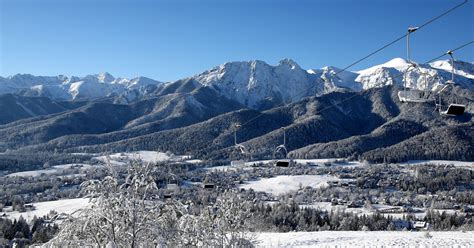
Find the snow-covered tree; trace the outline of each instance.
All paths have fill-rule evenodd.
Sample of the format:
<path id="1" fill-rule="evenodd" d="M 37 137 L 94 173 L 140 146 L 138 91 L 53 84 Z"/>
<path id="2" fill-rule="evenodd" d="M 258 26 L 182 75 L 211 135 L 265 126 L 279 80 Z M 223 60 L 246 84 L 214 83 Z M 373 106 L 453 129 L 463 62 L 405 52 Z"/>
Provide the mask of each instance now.
<path id="1" fill-rule="evenodd" d="M 153 175 L 154 166 L 150 164 L 144 165 L 137 163 L 131 163 L 125 182 L 119 184 L 119 178 L 111 166 L 110 169 L 111 175 L 106 177 L 102 180 L 92 180 L 81 184 L 82 189 L 90 200 L 90 207 L 79 211 L 72 215 L 65 221 L 59 234 L 50 243 L 54 245 L 63 245 L 83 243 L 96 245 L 101 247 L 106 245 L 114 247 L 137 247 L 146 244 L 158 244 L 161 240 L 162 234 L 169 230 L 163 230 L 159 220 L 166 218 L 164 212 L 166 204 L 157 200 L 157 187 Z"/>
<path id="2" fill-rule="evenodd" d="M 125 180 L 120 178 L 110 165 L 111 174 L 102 180 L 94 180 L 86 182 L 81 185 L 84 192 L 90 200 L 90 206 L 71 215 L 62 223 L 62 227 L 58 235 L 47 244 L 52 247 L 65 246 L 91 245 L 97 247 L 181 247 L 185 246 L 212 247 L 248 247 L 254 245 L 246 231 L 247 219 L 251 216 L 246 201 L 240 199 L 234 194 L 226 193 L 213 205 L 207 206 L 197 215 L 189 214 L 187 210 L 188 206 L 183 204 L 178 199 L 160 199 L 154 177 L 156 166 L 150 164 L 144 165 L 134 162 L 129 166 L 128 173 Z"/>

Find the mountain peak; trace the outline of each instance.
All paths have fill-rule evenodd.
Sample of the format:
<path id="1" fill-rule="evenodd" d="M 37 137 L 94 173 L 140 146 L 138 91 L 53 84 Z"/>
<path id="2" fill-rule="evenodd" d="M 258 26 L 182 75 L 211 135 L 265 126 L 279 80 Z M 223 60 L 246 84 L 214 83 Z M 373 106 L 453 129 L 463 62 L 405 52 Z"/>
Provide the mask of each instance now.
<path id="1" fill-rule="evenodd" d="M 369 68 L 358 71 L 356 73 L 363 75 L 370 74 L 374 73 L 377 69 L 382 68 L 393 68 L 400 69 L 405 67 L 409 64 L 408 63 L 405 59 L 401 58 L 394 58 L 382 64 L 376 65 Z"/>
<path id="2" fill-rule="evenodd" d="M 98 81 L 103 83 L 106 82 L 110 82 L 116 79 L 109 73 L 107 72 L 103 72 L 96 75 L 96 76 L 98 80 Z"/>
<path id="3" fill-rule="evenodd" d="M 408 64 L 408 63 L 405 59 L 401 58 L 395 58 L 383 64 L 381 64 L 385 67 L 402 67 Z"/>
<path id="4" fill-rule="evenodd" d="M 325 66 L 321 68 L 323 71 L 328 71 L 337 72 L 341 71 L 341 69 L 337 67 L 333 66 Z"/>
<path id="5" fill-rule="evenodd" d="M 8 76 L 7 78 L 9 79 L 13 79 L 18 78 L 18 79 L 27 78 L 31 78 L 35 77 L 31 74 L 25 73 L 16 73 L 18 74 Z"/>
<path id="6" fill-rule="evenodd" d="M 345 71 L 333 66 L 327 66 L 320 69 L 303 70 L 293 59 L 286 58 L 273 65 L 260 60 L 238 61 L 225 63 L 189 78 L 197 84 L 210 87 L 216 90 L 224 96 L 250 108 L 259 108 L 269 103 L 285 103 L 298 100 L 305 96 L 320 95 L 343 88 L 358 91 L 371 88 L 403 83 L 401 75 L 406 69 L 408 65 L 407 60 L 400 58 L 395 58 L 383 63 L 358 72 Z M 126 78 L 114 78 L 110 73 L 104 72 L 83 77 L 49 76 L 34 76 L 30 74 L 19 74 L 4 78 L 0 78 L 0 93 L 15 93 L 36 96 L 46 96 L 57 99 L 75 99 L 79 97 L 85 99 L 93 99 L 118 95 L 132 101 L 146 97 L 153 93 L 161 82 L 146 77 Z M 420 78 L 419 73 L 411 73 L 407 77 L 410 87 L 435 89 L 451 78 L 451 66 L 449 60 L 443 60 L 419 66 L 425 71 L 429 71 L 430 75 L 434 75 L 428 86 Z M 455 61 L 456 84 L 473 89 L 474 71 L 474 64 L 467 62 Z M 300 92 L 312 89 L 302 96 Z M 166 85 L 175 83 L 180 84 L 179 80 Z"/>
<path id="7" fill-rule="evenodd" d="M 289 58 L 285 58 L 280 61 L 279 62 L 278 66 L 287 66 L 291 69 L 301 69 L 301 68 L 296 62 Z"/>

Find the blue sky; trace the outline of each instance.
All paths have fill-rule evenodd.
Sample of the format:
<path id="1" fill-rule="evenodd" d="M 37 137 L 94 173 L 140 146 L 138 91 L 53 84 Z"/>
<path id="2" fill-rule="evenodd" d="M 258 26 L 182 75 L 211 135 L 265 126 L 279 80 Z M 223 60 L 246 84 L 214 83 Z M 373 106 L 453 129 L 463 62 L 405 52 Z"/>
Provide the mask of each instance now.
<path id="1" fill-rule="evenodd" d="M 107 71 L 116 76 L 126 77 L 145 76 L 164 81 L 175 80 L 196 74 L 228 61 L 237 61 L 259 59 L 274 65 L 284 58 L 291 58 L 304 68 L 319 68 L 326 65 L 343 67 L 404 33 L 407 27 L 421 24 L 432 17 L 457 4 L 463 0 L 361 0 L 357 1 L 337 0 L 306 1 L 302 0 L 187 0 L 150 1 L 140 0 L 70 0 L 66 1 L 26 0 L 0 0 L 0 76 L 6 76 L 18 73 L 29 73 L 37 75 L 84 75 Z M 421 63 L 449 49 L 474 39 L 474 0 L 468 4 L 426 27 L 413 35 L 413 58 Z M 384 62 L 395 57 L 405 57 L 405 42 L 401 41 L 388 49 L 356 66 L 350 70 L 360 69 Z M 474 61 L 474 44 L 458 52 L 455 57 L 467 61 Z"/>

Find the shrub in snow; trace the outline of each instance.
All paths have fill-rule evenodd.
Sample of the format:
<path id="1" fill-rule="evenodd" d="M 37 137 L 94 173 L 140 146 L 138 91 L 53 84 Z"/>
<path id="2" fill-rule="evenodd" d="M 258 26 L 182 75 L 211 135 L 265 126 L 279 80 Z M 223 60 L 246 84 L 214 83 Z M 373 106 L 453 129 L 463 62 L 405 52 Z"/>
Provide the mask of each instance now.
<path id="1" fill-rule="evenodd" d="M 253 241 L 242 231 L 246 226 L 246 219 L 250 217 L 246 203 L 232 194 L 225 194 L 213 205 L 206 207 L 197 215 L 188 214 L 186 208 L 180 201 L 173 199 L 164 200 L 158 198 L 158 189 L 153 177 L 156 167 L 149 164 L 143 165 L 135 162 L 131 164 L 125 182 L 121 183 L 114 170 L 110 167 L 111 175 L 106 177 L 102 181 L 96 180 L 88 181 L 82 185 L 82 189 L 91 200 L 90 207 L 79 211 L 71 215 L 64 221 L 60 233 L 46 245 L 51 247 L 62 246 L 73 246 L 90 245 L 100 247 L 179 247 L 188 246 L 211 247 L 244 247 L 253 246 Z"/>

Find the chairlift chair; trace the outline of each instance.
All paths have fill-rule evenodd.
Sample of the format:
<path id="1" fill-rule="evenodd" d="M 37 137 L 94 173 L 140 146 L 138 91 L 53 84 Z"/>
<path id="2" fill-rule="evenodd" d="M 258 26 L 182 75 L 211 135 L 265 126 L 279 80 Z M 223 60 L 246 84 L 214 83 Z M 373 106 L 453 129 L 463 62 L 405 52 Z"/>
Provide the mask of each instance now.
<path id="1" fill-rule="evenodd" d="M 167 189 L 170 190 L 177 190 L 178 189 L 178 185 L 175 183 L 168 183 L 167 185 Z"/>
<path id="2" fill-rule="evenodd" d="M 165 198 L 163 199 L 168 199 L 172 198 L 175 193 L 178 189 L 178 181 L 175 175 L 170 173 L 170 177 L 167 180 L 166 189 L 163 196 Z"/>
<path id="3" fill-rule="evenodd" d="M 215 186 L 215 184 L 211 183 L 204 183 L 202 184 L 204 189 L 213 189 Z"/>
<path id="4" fill-rule="evenodd" d="M 447 107 L 443 106 L 441 93 L 450 87 L 453 87 L 453 83 L 452 81 L 448 81 L 446 85 L 439 91 L 438 92 L 439 99 L 437 105 L 436 103 L 436 107 L 438 110 L 440 115 L 450 117 L 459 116 L 463 115 L 465 111 L 466 105 L 457 103 L 449 103 Z"/>
<path id="5" fill-rule="evenodd" d="M 178 183 L 178 181 L 175 175 L 174 174 L 170 174 L 170 178 L 168 180 L 166 187 L 168 190 L 175 191 L 179 188 Z"/>
<path id="6" fill-rule="evenodd" d="M 287 159 L 288 152 L 286 146 L 286 132 L 284 128 L 282 128 L 283 130 L 284 137 L 283 142 L 284 143 L 276 147 L 273 153 L 273 164 L 277 167 L 289 167 L 290 163 L 290 161 L 291 160 Z M 284 152 L 284 158 L 280 159 L 276 159 L 276 154 L 280 152 Z"/>
<path id="7" fill-rule="evenodd" d="M 428 78 L 432 76 L 427 73 L 422 71 L 415 63 L 411 62 L 408 68 L 405 70 L 403 79 L 404 83 L 404 89 L 398 92 L 399 101 L 404 103 L 408 102 L 415 103 L 421 103 L 435 101 L 431 96 L 431 92 L 429 90 L 429 85 Z M 409 88 L 408 85 L 408 73 L 413 70 L 417 70 L 419 77 L 423 77 L 424 84 L 423 89 L 424 90 Z"/>
<path id="8" fill-rule="evenodd" d="M 210 175 L 208 173 L 204 179 L 201 185 L 202 185 L 202 188 L 207 189 L 213 189 L 215 188 L 215 184 L 210 180 L 208 176 Z"/>
<path id="9" fill-rule="evenodd" d="M 447 53 L 450 57 L 452 69 L 451 72 L 451 80 L 447 81 L 446 85 L 437 93 L 439 97 L 439 101 L 436 105 L 436 106 L 439 111 L 440 115 L 445 116 L 451 117 L 455 116 L 459 116 L 463 115 L 465 111 L 466 105 L 457 103 L 450 102 L 446 109 L 444 108 L 442 104 L 442 98 L 441 93 L 449 88 L 453 88 L 455 83 L 454 81 L 454 77 L 455 67 L 453 53 L 452 51 L 448 51 Z"/>
<path id="10" fill-rule="evenodd" d="M 417 103 L 429 102 L 434 100 L 430 96 L 430 92 L 428 92 L 428 88 L 427 73 L 423 73 L 417 64 L 411 60 L 410 51 L 411 53 L 410 46 L 410 34 L 418 30 L 418 27 L 408 27 L 407 42 L 407 61 L 409 65 L 405 71 L 403 79 L 404 87 L 403 91 L 398 91 L 398 95 L 400 102 L 404 103 L 408 102 Z M 419 73 L 419 75 L 423 75 L 425 84 L 423 90 L 408 88 L 408 76 L 410 71 L 417 70 Z"/>
<path id="11" fill-rule="evenodd" d="M 231 166 L 240 167 L 246 166 L 245 165 L 246 161 L 247 162 L 249 154 L 248 150 L 244 145 L 237 143 L 237 130 L 242 126 L 238 124 L 236 126 L 235 124 L 234 137 L 234 147 L 236 151 L 238 151 L 239 154 L 245 158 L 243 159 L 235 160 L 231 161 Z"/>
<path id="12" fill-rule="evenodd" d="M 446 86 L 441 89 L 438 93 L 439 97 L 439 103 L 437 103 L 437 107 L 439 111 L 440 115 L 447 116 L 459 116 L 464 114 L 465 109 L 466 105 L 450 102 L 447 108 L 444 108 L 442 104 L 441 93 L 450 87 L 453 88 L 454 86 L 454 74 L 455 66 L 454 62 L 453 53 L 452 51 L 448 51 L 447 54 L 450 55 L 451 59 L 452 69 L 452 75 L 451 80 L 447 81 Z"/>
<path id="13" fill-rule="evenodd" d="M 460 116 L 464 114 L 465 109 L 465 105 L 459 104 L 450 104 L 446 110 L 441 112 L 442 115 L 449 116 Z"/>
<path id="14" fill-rule="evenodd" d="M 289 167 L 290 162 L 288 161 L 290 160 L 286 160 L 287 159 L 283 160 L 278 160 L 275 162 L 275 166 L 278 167 Z"/>
<path id="15" fill-rule="evenodd" d="M 290 163 L 290 160 L 286 158 L 288 153 L 286 148 L 284 145 L 280 145 L 274 150 L 273 157 L 273 162 L 275 166 L 280 167 L 288 167 Z M 276 159 L 276 154 L 281 151 L 283 151 L 285 154 L 285 158 L 280 159 Z"/>

